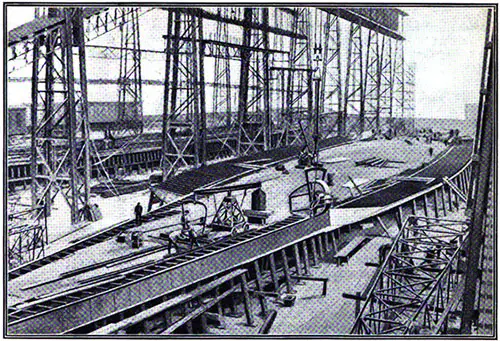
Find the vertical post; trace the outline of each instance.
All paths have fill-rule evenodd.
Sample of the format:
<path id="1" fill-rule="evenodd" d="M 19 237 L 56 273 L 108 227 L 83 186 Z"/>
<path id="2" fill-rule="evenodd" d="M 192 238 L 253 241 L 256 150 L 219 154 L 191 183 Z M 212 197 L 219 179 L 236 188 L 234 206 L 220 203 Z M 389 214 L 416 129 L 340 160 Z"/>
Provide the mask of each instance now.
<path id="1" fill-rule="evenodd" d="M 198 80 L 199 102 L 199 115 L 197 115 L 198 143 L 199 160 L 202 165 L 205 165 L 206 161 L 206 116 L 205 93 L 205 81 L 204 60 L 204 56 L 205 44 L 203 41 L 204 38 L 203 33 L 203 18 L 193 18 L 194 20 L 198 20 L 198 36 L 200 40 L 198 48 L 199 69 Z M 198 45 L 198 42 L 194 42 L 195 46 Z"/>
<path id="2" fill-rule="evenodd" d="M 243 151 L 242 140 L 247 138 L 245 136 L 245 124 L 248 115 L 247 110 L 249 80 L 249 73 L 251 53 L 250 49 L 242 48 L 240 53 L 241 59 L 240 80 L 238 110 L 238 123 L 239 127 L 238 132 L 238 144 L 237 149 L 239 156 Z M 252 8 L 244 8 L 244 21 L 248 24 L 243 27 L 243 40 L 242 45 L 245 47 L 251 47 L 251 30 L 249 26 L 252 20 Z"/>
<path id="3" fill-rule="evenodd" d="M 241 282 L 241 286 L 244 297 L 244 306 L 247 323 L 248 326 L 252 326 L 254 325 L 252 309 L 251 308 L 251 303 L 248 288 L 248 284 L 246 278 L 246 273 L 244 273 L 240 276 Z"/>
<path id="4" fill-rule="evenodd" d="M 314 236 L 311 240 L 310 238 L 311 244 L 311 248 L 313 256 L 313 259 L 314 267 L 317 267 L 318 265 L 318 258 L 316 245 Z"/>
<path id="5" fill-rule="evenodd" d="M 448 190 L 448 203 L 449 211 L 451 211 L 452 213 L 453 209 L 452 197 L 453 193 L 452 190 L 450 186 L 447 186 Z"/>
<path id="6" fill-rule="evenodd" d="M 310 272 L 310 267 L 308 251 L 307 242 L 305 241 L 302 242 L 302 247 L 304 256 L 305 272 L 307 274 L 311 273 Z"/>
<path id="7" fill-rule="evenodd" d="M 427 194 L 424 194 L 423 199 L 424 203 L 423 207 L 424 205 L 424 215 L 427 217 L 429 217 L 428 209 L 428 205 Z"/>
<path id="8" fill-rule="evenodd" d="M 88 105 L 87 80 L 86 59 L 84 28 L 82 9 L 77 9 L 76 25 L 78 25 L 77 30 L 78 35 L 77 39 L 79 54 L 80 89 L 81 93 L 80 99 L 82 111 L 82 129 L 83 151 L 83 162 L 84 172 L 83 176 L 84 186 L 84 202 L 88 203 L 90 199 L 90 183 L 91 173 L 90 150 L 90 132 L 89 128 Z"/>
<path id="9" fill-rule="evenodd" d="M 299 249 L 297 244 L 295 244 L 293 245 L 295 261 L 296 268 L 296 272 L 299 276 L 302 275 L 302 268 L 301 270 L 302 265 L 301 265 Z"/>
<path id="10" fill-rule="evenodd" d="M 169 123 L 170 109 L 169 111 L 170 88 L 170 67 L 172 55 L 172 33 L 174 22 L 174 11 L 167 11 L 167 32 L 165 53 L 166 51 L 165 60 L 165 73 L 164 90 L 163 105 L 162 128 L 162 153 L 161 158 L 162 180 L 166 181 L 169 174 L 168 160 L 169 132 L 170 127 Z"/>
<path id="11" fill-rule="evenodd" d="M 283 265 L 285 276 L 285 281 L 288 294 L 289 293 L 293 292 L 292 291 L 291 281 L 287 255 L 286 256 L 286 251 L 287 250 L 283 249 L 281 250 L 281 254 Z"/>
<path id="12" fill-rule="evenodd" d="M 76 119 L 75 96 L 75 89 L 72 46 L 73 46 L 73 36 L 72 13 L 73 9 L 67 8 L 64 10 L 65 22 L 63 33 L 62 46 L 66 64 L 67 82 L 67 94 L 66 113 L 68 121 L 68 128 L 70 152 L 70 184 L 72 201 L 71 204 L 71 220 L 72 224 L 76 224 L 79 219 L 78 215 L 79 191 L 76 180 L 77 180 L 77 157 L 78 155 L 76 143 Z"/>
<path id="13" fill-rule="evenodd" d="M 322 234 L 317 237 L 318 246 L 319 258 L 322 259 L 323 257 L 324 248 L 323 245 L 323 240 L 324 234 Z"/>
<path id="14" fill-rule="evenodd" d="M 337 253 L 338 249 L 337 248 L 336 235 L 335 231 L 332 231 L 331 234 L 333 250 L 334 250 L 334 253 Z"/>
<path id="15" fill-rule="evenodd" d="M 412 213 L 413 215 L 417 215 L 417 206 L 416 199 L 415 199 L 413 200 L 412 201 Z"/>
<path id="16" fill-rule="evenodd" d="M 271 276 L 275 292 L 276 291 L 278 291 L 279 287 L 279 285 L 276 267 L 275 261 L 274 254 L 270 254 L 268 257 L 270 266 Z"/>
<path id="17" fill-rule="evenodd" d="M 37 198 L 38 197 L 37 192 L 38 192 L 36 176 L 38 172 L 37 157 L 37 133 L 38 121 L 37 117 L 38 111 L 38 101 L 39 63 L 40 42 L 38 37 L 34 37 L 33 56 L 32 75 L 31 88 L 31 153 L 30 157 L 31 195 L 32 208 L 36 213 L 36 209 L 40 204 Z M 47 207 L 45 202 L 44 205 L 44 209 L 47 215 L 46 207 Z"/>
<path id="18" fill-rule="evenodd" d="M 264 87 L 263 91 L 264 101 L 264 117 L 263 121 L 264 127 L 264 149 L 266 150 L 270 149 L 272 144 L 271 127 L 270 98 L 270 86 L 269 88 L 270 80 L 269 55 L 268 48 L 269 50 L 269 34 L 267 31 L 262 33 L 263 35 L 263 46 L 264 50 L 262 58 L 263 58 Z M 269 26 L 269 8 L 262 8 L 262 22 L 265 27 Z"/>
<path id="19" fill-rule="evenodd" d="M 493 46 L 496 40 L 488 38 L 485 49 L 489 49 L 490 54 L 487 77 L 487 85 L 484 90 L 486 98 L 482 117 L 477 119 L 481 119 L 481 130 L 479 135 L 481 144 L 479 148 L 479 170 L 477 180 L 472 199 L 473 212 L 470 225 L 467 266 L 464 291 L 463 296 L 463 311 L 461 329 L 461 334 L 470 334 L 471 332 L 476 300 L 476 290 L 479 277 L 478 264 L 479 264 L 481 247 L 483 240 L 484 219 L 487 211 L 489 190 L 491 190 L 490 178 L 492 165 L 493 146 L 494 107 L 494 100 L 497 96 L 495 86 L 497 80 L 495 76 L 497 71 L 494 65 L 496 66 L 496 46 Z M 492 16 L 492 10 L 489 10 L 488 17 Z M 488 28 L 490 25 L 490 18 L 488 21 Z"/>
<path id="20" fill-rule="evenodd" d="M 445 192 L 444 185 L 443 185 L 440 190 L 441 200 L 442 205 L 443 209 L 443 215 L 446 216 L 447 214 L 446 203 L 445 196 Z"/>
<path id="21" fill-rule="evenodd" d="M 259 264 L 257 259 L 253 263 L 256 275 L 256 285 L 257 291 L 262 291 L 263 289 L 263 282 Z M 258 296 L 261 309 L 261 315 L 266 317 L 267 313 L 267 307 L 266 300 L 265 296 L 259 294 Z"/>
<path id="22" fill-rule="evenodd" d="M 435 217 L 438 218 L 439 218 L 439 208 L 438 201 L 437 190 L 436 190 L 434 191 L 433 192 L 434 209 Z"/>

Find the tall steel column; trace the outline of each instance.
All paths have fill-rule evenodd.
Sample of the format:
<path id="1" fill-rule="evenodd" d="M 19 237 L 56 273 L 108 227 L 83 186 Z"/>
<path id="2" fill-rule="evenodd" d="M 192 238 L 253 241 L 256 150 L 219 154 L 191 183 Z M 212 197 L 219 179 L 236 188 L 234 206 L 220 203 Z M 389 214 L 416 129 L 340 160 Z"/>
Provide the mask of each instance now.
<path id="1" fill-rule="evenodd" d="M 208 118 L 208 122 L 211 126 L 209 128 L 212 136 L 219 141 L 220 145 L 216 152 L 216 158 L 219 156 L 236 155 L 236 146 L 231 143 L 235 137 L 236 127 L 236 117 L 233 117 L 232 111 L 231 72 L 230 61 L 232 57 L 229 52 L 229 48 L 224 46 L 218 46 L 219 54 L 213 55 L 215 65 L 212 112 Z M 215 40 L 222 42 L 229 43 L 229 37 L 228 22 L 217 21 Z M 218 15 L 224 17 L 229 17 L 230 8 L 218 8 Z"/>
<path id="2" fill-rule="evenodd" d="M 392 53 L 393 39 L 384 35 L 382 38 L 381 50 L 380 73 L 380 94 L 379 121 L 376 125 L 379 130 L 381 127 L 380 117 L 385 117 L 386 119 L 392 117 L 393 91 L 393 87 L 392 83 L 393 79 L 392 74 Z"/>
<path id="3" fill-rule="evenodd" d="M 281 146 L 300 143 L 303 137 L 301 131 L 302 129 L 309 130 L 313 112 L 312 58 L 310 44 L 311 29 L 310 27 L 310 8 L 295 8 L 291 9 L 286 9 L 286 14 L 291 23 L 291 29 L 296 36 L 291 38 L 288 42 L 289 52 L 287 60 L 277 63 L 271 67 L 273 74 L 279 85 L 282 91 L 281 96 L 281 106 L 279 109 L 281 116 L 281 125 L 278 136 L 276 146 Z M 306 136 L 311 134 L 306 132 Z M 282 42 L 284 46 L 287 43 Z"/>
<path id="4" fill-rule="evenodd" d="M 238 141 L 238 153 L 241 155 L 261 151 L 269 148 L 270 144 L 270 93 L 269 84 L 270 80 L 269 57 L 269 32 L 262 30 L 252 28 L 256 23 L 261 24 L 265 27 L 269 27 L 269 8 L 244 8 L 243 46 L 241 52 L 240 86 L 238 110 L 238 122 L 239 126 Z"/>
<path id="5" fill-rule="evenodd" d="M 311 29 L 310 28 L 310 8 L 303 8 L 297 8 L 294 22 L 292 27 L 297 33 L 305 35 L 307 39 L 291 39 L 290 44 L 289 76 L 287 88 L 287 104 L 285 117 L 288 118 L 288 125 L 286 135 L 287 145 L 299 142 L 301 138 L 300 129 L 300 125 L 308 129 L 308 122 L 312 122 L 313 112 L 313 95 L 312 72 L 312 62 L 310 44 Z"/>
<path id="6" fill-rule="evenodd" d="M 203 36 L 202 19 L 187 12 L 172 8 L 168 17 L 168 32 L 172 33 L 165 36 L 166 42 L 166 67 L 164 101 L 162 159 L 162 169 L 164 181 L 181 167 L 187 167 L 193 165 L 197 167 L 205 162 L 205 133 L 206 121 L 205 117 L 204 92 L 203 47 L 199 45 Z"/>
<path id="7" fill-rule="evenodd" d="M 478 117 L 478 130 L 476 134 L 473 175 L 470 187 L 474 189 L 469 193 L 468 204 L 472 210 L 470 221 L 471 236 L 468 248 L 466 277 L 463 298 L 463 309 L 461 329 L 462 334 L 471 334 L 472 326 L 477 305 L 477 288 L 480 275 L 479 262 L 484 240 L 484 224 L 488 201 L 488 194 L 492 187 L 490 174 L 492 170 L 494 143 L 493 139 L 494 113 L 494 102 L 496 98 L 495 86 L 496 82 L 496 60 L 495 31 L 491 26 L 494 21 L 491 10 L 488 14 L 486 39 L 482 81 L 482 86 L 480 94 L 480 109 Z"/>
<path id="8" fill-rule="evenodd" d="M 322 118 L 323 132 L 324 137 L 333 133 L 335 129 L 339 135 L 343 124 L 342 122 L 345 118 L 343 114 L 342 99 L 343 99 L 342 86 L 341 43 L 340 18 L 330 13 L 325 13 L 326 17 L 324 29 L 324 37 L 323 60 L 321 76 L 320 109 L 320 114 Z"/>
<path id="9" fill-rule="evenodd" d="M 340 135 L 344 136 L 354 130 L 361 132 L 364 130 L 365 91 L 363 86 L 364 82 L 363 57 L 363 48 L 362 31 L 361 26 L 356 23 L 351 23 L 350 26 L 349 40 L 346 70 L 346 79 L 344 95 L 344 120 L 342 129 L 340 131 Z M 349 127 L 349 114 L 358 115 L 358 122 Z"/>
<path id="10" fill-rule="evenodd" d="M 122 13 L 122 21 L 120 25 L 120 66 L 118 84 L 118 129 L 121 131 L 130 131 L 136 134 L 141 133 L 143 129 L 142 96 L 141 59 L 139 20 L 138 8 L 121 8 Z"/>
<path id="11" fill-rule="evenodd" d="M 31 179 L 32 208 L 44 206 L 50 215 L 52 203 L 56 195 L 61 193 L 70 207 L 72 224 L 81 221 L 83 208 L 88 206 L 89 194 L 88 180 L 90 176 L 88 141 L 88 130 L 86 78 L 82 12 L 77 9 L 67 8 L 63 9 L 51 8 L 48 16 L 60 17 L 64 19 L 64 24 L 42 36 L 34 37 L 33 58 L 31 137 Z M 80 89 L 75 81 L 74 58 L 73 47 L 79 47 L 78 64 L 81 75 Z M 77 166 L 83 166 L 83 175 L 77 170 Z M 64 185 L 69 183 L 69 189 Z"/>
<path id="12" fill-rule="evenodd" d="M 404 50 L 404 43 L 400 40 L 396 40 L 394 43 L 394 47 L 392 59 L 393 60 L 392 83 L 393 88 L 392 113 L 392 129 L 396 135 L 405 133 L 405 125 L 404 121 L 405 117 L 405 93 Z"/>
<path id="13" fill-rule="evenodd" d="M 382 67 L 383 63 L 383 38 L 376 31 L 370 30 L 368 33 L 367 54 L 366 73 L 364 88 L 365 88 L 365 129 L 368 130 L 373 129 L 378 130 L 380 127 L 380 114 L 382 102 L 381 99 Z"/>

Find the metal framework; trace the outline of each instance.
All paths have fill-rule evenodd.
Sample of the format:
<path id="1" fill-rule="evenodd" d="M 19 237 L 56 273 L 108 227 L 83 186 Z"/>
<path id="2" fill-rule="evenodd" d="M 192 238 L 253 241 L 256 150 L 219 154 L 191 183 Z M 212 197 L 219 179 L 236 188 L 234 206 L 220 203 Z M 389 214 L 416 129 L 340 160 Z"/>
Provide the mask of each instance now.
<path id="1" fill-rule="evenodd" d="M 135 8 L 120 8 L 123 13 L 120 28 L 120 67 L 118 83 L 118 128 L 131 131 L 135 134 L 140 134 L 142 131 L 142 97 L 141 58 L 139 20 L 139 9 Z"/>
<path id="2" fill-rule="evenodd" d="M 471 236 L 468 248 L 468 258 L 465 285 L 461 332 L 465 334 L 471 334 L 475 312 L 479 305 L 477 286 L 482 284 L 479 268 L 481 251 L 485 252 L 485 244 L 486 214 L 488 206 L 488 195 L 493 196 L 493 187 L 491 174 L 492 174 L 494 134 L 493 130 L 494 122 L 494 102 L 497 95 L 495 90 L 496 78 L 496 41 L 494 25 L 496 21 L 493 10 L 489 10 L 487 20 L 481 84 L 476 136 L 472 167 L 471 182 L 469 187 L 467 205 L 468 213 L 471 217 Z"/>
<path id="3" fill-rule="evenodd" d="M 34 37 L 33 60 L 31 137 L 31 191 L 33 208 L 45 205 L 47 214 L 51 214 L 51 206 L 55 196 L 59 193 L 63 195 L 71 210 L 71 221 L 74 225 L 82 219 L 83 208 L 87 207 L 90 191 L 88 184 L 90 176 L 89 157 L 86 75 L 83 30 L 83 18 L 81 9 L 49 9 L 49 17 L 64 17 L 64 24 L 42 36 Z M 74 73 L 73 46 L 78 47 L 78 64 L 81 81 L 78 89 Z M 83 175 L 77 169 L 78 165 L 83 165 Z"/>
<path id="4" fill-rule="evenodd" d="M 365 120 L 362 131 L 373 129 L 379 130 L 380 126 L 381 96 L 382 71 L 383 59 L 383 51 L 384 45 L 380 41 L 382 37 L 375 31 L 371 30 L 368 32 L 367 55 L 366 74 L 364 88 L 365 86 L 365 114 L 364 116 Z"/>
<path id="5" fill-rule="evenodd" d="M 463 287 L 463 275 L 464 251 L 467 246 L 468 224 L 464 222 L 432 218 L 409 217 L 396 238 L 380 270 L 351 332 L 352 334 L 381 335 L 438 334 L 447 332 L 450 313 L 454 311 L 461 298 Z"/>
<path id="6" fill-rule="evenodd" d="M 392 54 L 393 39 L 386 36 L 382 36 L 382 41 L 380 55 L 381 53 L 380 68 L 379 70 L 380 74 L 380 89 L 379 100 L 380 102 L 378 120 L 376 124 L 377 129 L 381 129 L 380 117 L 388 118 L 392 117 L 393 93 L 393 80 L 392 73 L 393 71 Z"/>
<path id="7" fill-rule="evenodd" d="M 237 152 L 234 140 L 237 130 L 237 123 L 232 111 L 231 70 L 231 66 L 230 62 L 232 58 L 230 52 L 230 46 L 219 46 L 219 51 L 211 51 L 210 55 L 213 56 L 215 65 L 213 91 L 213 100 L 212 111 L 207 118 L 208 120 L 207 125 L 212 137 L 216 138 L 220 143 L 220 147 L 216 152 L 215 157 L 233 155 Z M 229 43 L 229 38 L 228 23 L 218 21 L 216 28 L 217 39 L 222 42 Z M 218 15 L 228 17 L 231 9 L 227 8 L 218 8 Z"/>
<path id="8" fill-rule="evenodd" d="M 324 43 L 321 76 L 321 87 L 319 105 L 320 103 L 320 109 L 322 133 L 322 137 L 327 137 L 335 131 L 340 132 L 343 115 L 342 101 L 343 97 L 342 89 L 343 85 L 342 79 L 341 50 L 341 40 L 340 21 L 339 17 L 326 12 L 326 16 L 323 41 Z"/>
<path id="9" fill-rule="evenodd" d="M 353 21 L 350 26 L 348 52 L 347 54 L 346 79 L 344 97 L 344 113 L 340 131 L 341 136 L 348 134 L 352 131 L 360 132 L 364 131 L 365 97 L 364 78 L 365 76 L 363 60 L 363 43 L 362 26 Z M 359 121 L 348 127 L 349 116 L 351 113 L 359 116 Z"/>
<path id="10" fill-rule="evenodd" d="M 164 181 L 181 167 L 187 167 L 193 165 L 197 167 L 205 162 L 205 141 L 206 127 L 204 94 L 203 49 L 200 45 L 203 35 L 203 28 L 201 18 L 179 10 L 175 9 L 168 12 L 168 33 L 166 37 L 166 55 L 163 130 L 163 149 L 162 168 Z"/>
<path id="11" fill-rule="evenodd" d="M 255 24 L 269 27 L 269 8 L 244 8 L 243 47 L 248 47 L 242 49 L 241 54 L 240 86 L 239 93 L 238 118 L 239 125 L 238 136 L 238 155 L 246 154 L 260 151 L 268 149 L 270 145 L 270 106 L 269 102 L 270 96 L 269 84 L 270 80 L 269 57 L 270 57 L 269 44 L 269 32 L 262 30 L 251 28 Z"/>
<path id="12" fill-rule="evenodd" d="M 307 129 L 313 125 L 307 123 L 312 122 L 313 98 L 312 73 L 312 63 L 310 43 L 310 39 L 291 39 L 290 44 L 290 55 L 288 68 L 284 70 L 288 75 L 286 89 L 286 107 L 284 112 L 285 122 L 285 129 L 284 133 L 285 141 L 285 145 L 296 144 L 302 140 L 301 129 Z M 311 35 L 310 22 L 310 8 L 298 8 L 293 16 L 294 18 L 292 29 L 296 30 L 296 33 L 308 37 Z"/>
<path id="13" fill-rule="evenodd" d="M 24 263 L 32 261 L 45 255 L 45 246 L 48 242 L 47 222 L 43 207 L 37 207 L 34 211 L 31 209 L 20 211 L 8 215 L 8 222 L 9 226 L 8 237 L 8 256 L 9 268 L 15 268 Z M 37 217 L 34 219 L 31 217 Z"/>

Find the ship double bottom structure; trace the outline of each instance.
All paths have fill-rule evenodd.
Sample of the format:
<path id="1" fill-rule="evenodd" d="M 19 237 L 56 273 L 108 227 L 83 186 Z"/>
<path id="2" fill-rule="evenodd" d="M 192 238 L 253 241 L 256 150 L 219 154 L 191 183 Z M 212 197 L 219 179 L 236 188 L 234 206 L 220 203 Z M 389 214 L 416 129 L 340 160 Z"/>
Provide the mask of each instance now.
<path id="1" fill-rule="evenodd" d="M 428 6 L 281 6 L 188 6 L 176 3 L 155 6 L 82 4 L 73 6 L 4 4 L 7 34 L 3 41 L 6 55 L 4 199 L 4 337 L 87 337 L 160 336 L 223 337 L 288 336 L 357 337 L 370 335 L 394 337 L 424 335 L 494 338 L 497 334 L 495 180 L 497 4 L 458 7 Z"/>

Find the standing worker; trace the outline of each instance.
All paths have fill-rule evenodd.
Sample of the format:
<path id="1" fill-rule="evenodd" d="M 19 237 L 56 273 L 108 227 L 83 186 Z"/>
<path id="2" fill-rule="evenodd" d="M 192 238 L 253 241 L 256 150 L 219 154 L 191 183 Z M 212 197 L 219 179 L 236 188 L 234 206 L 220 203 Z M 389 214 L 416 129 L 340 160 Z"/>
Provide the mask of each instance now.
<path id="1" fill-rule="evenodd" d="M 429 150 L 429 154 L 431 158 L 433 155 L 433 147 L 430 147 Z"/>
<path id="2" fill-rule="evenodd" d="M 142 219 L 143 208 L 139 202 L 135 207 L 134 212 L 135 212 L 136 220 L 136 225 L 139 226 L 141 225 Z"/>

